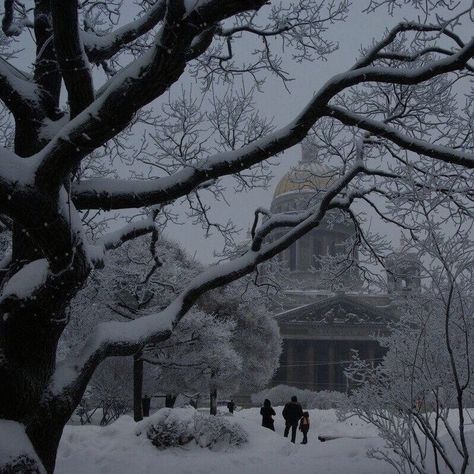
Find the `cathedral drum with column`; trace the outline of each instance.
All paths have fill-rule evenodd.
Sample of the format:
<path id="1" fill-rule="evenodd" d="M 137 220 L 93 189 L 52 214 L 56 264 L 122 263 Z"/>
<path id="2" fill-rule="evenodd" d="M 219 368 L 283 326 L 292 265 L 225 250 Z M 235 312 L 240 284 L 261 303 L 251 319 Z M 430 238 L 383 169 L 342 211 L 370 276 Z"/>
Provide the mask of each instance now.
<path id="1" fill-rule="evenodd" d="M 397 316 L 397 304 L 404 293 L 420 290 L 420 276 L 416 255 L 394 253 L 387 261 L 388 292 L 384 294 L 370 294 L 362 291 L 362 283 L 357 270 L 356 230 L 352 222 L 342 211 L 334 210 L 329 212 L 321 224 L 296 242 L 279 256 L 279 274 L 283 276 L 281 283 L 283 290 L 280 294 L 279 310 L 275 310 L 283 341 L 283 349 L 278 370 L 271 385 L 284 384 L 306 389 L 347 391 L 351 386 L 343 373 L 356 350 L 360 358 L 376 363 L 383 357 L 384 352 L 374 337 L 387 334 L 389 325 Z M 289 212 L 303 210 L 317 203 L 336 178 L 335 174 L 327 167 L 319 163 L 312 147 L 305 145 L 301 161 L 280 180 L 276 187 L 271 207 L 272 212 Z M 343 272 L 331 270 L 337 263 L 346 260 L 349 252 L 356 265 L 348 265 Z"/>

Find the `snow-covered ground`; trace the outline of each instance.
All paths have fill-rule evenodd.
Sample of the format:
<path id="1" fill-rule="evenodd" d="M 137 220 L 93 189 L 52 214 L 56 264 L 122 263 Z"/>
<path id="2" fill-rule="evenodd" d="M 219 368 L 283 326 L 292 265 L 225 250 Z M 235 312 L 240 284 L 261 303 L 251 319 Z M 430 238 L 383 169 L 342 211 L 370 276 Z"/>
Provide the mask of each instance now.
<path id="1" fill-rule="evenodd" d="M 296 473 L 321 472 L 325 474 L 393 474 L 394 470 L 385 463 L 367 458 L 366 453 L 369 448 L 379 447 L 383 444 L 372 428 L 359 421 L 344 423 L 337 422 L 334 410 L 310 410 L 312 424 L 308 445 L 301 445 L 302 434 L 298 432 L 297 444 L 293 445 L 283 437 L 283 425 L 280 408 L 276 408 L 275 433 L 260 426 L 259 408 L 246 409 L 234 414 L 233 421 L 237 421 L 249 433 L 249 442 L 240 448 L 230 448 L 225 451 L 215 451 L 199 448 L 193 442 L 184 447 L 158 451 L 145 436 L 136 436 L 136 425 L 129 416 L 124 416 L 109 427 L 67 425 L 58 451 L 57 474 L 93 474 L 97 473 L 132 474 L 145 474 L 160 472 L 171 474 L 233 474 Z M 322 443 L 317 438 L 321 434 L 347 437 Z"/>

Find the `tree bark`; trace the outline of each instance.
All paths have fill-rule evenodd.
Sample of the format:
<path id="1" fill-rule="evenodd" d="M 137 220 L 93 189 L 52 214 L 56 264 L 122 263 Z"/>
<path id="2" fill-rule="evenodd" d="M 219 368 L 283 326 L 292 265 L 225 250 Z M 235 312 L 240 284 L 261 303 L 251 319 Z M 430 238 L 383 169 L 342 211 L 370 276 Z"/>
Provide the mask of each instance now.
<path id="1" fill-rule="evenodd" d="M 167 394 L 165 398 L 165 407 L 168 408 L 174 408 L 174 406 L 177 396 L 172 394 Z"/>
<path id="2" fill-rule="evenodd" d="M 46 418 L 39 418 L 34 424 L 27 428 L 27 434 L 34 447 L 36 452 L 48 474 L 54 474 L 57 452 L 64 427 L 67 421 L 57 420 L 52 416 Z"/>
<path id="3" fill-rule="evenodd" d="M 134 392 L 133 396 L 134 414 L 134 420 L 137 422 L 143 419 L 142 397 L 143 395 L 143 364 L 142 353 L 141 351 L 134 355 L 133 368 L 133 386 Z"/>
<path id="4" fill-rule="evenodd" d="M 217 388 L 216 390 L 215 388 L 210 390 L 210 414 L 213 415 L 217 415 Z"/>

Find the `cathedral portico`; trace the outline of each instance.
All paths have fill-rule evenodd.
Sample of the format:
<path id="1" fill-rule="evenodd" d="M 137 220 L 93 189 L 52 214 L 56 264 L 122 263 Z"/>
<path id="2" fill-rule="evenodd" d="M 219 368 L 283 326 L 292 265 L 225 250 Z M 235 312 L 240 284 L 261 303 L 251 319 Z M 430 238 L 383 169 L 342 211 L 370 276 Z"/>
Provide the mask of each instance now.
<path id="1" fill-rule="evenodd" d="M 313 390 L 347 390 L 348 384 L 343 372 L 356 351 L 362 359 L 375 362 L 382 357 L 383 351 L 374 336 L 387 334 L 387 324 L 393 317 L 390 311 L 357 301 L 357 298 L 338 294 L 298 308 L 281 313 L 276 316 L 284 343 L 280 367 L 274 379 L 274 384 L 285 384 Z"/>

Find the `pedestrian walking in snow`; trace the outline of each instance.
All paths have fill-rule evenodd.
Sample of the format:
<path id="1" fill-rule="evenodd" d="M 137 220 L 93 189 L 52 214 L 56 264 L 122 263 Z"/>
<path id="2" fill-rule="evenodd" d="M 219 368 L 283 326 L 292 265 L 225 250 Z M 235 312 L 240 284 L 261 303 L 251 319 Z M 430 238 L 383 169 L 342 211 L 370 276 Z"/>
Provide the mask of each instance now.
<path id="1" fill-rule="evenodd" d="M 301 444 L 307 444 L 307 434 L 310 428 L 309 413 L 308 411 L 305 411 L 300 421 L 299 428 L 303 435 L 303 440 Z"/>
<path id="2" fill-rule="evenodd" d="M 271 430 L 275 431 L 274 426 L 274 422 L 273 418 L 276 414 L 273 408 L 269 399 L 265 399 L 263 405 L 260 410 L 260 413 L 262 417 L 262 426 Z"/>
<path id="3" fill-rule="evenodd" d="M 292 396 L 291 401 L 286 404 L 283 410 L 282 414 L 285 421 L 285 427 L 284 436 L 287 438 L 291 427 L 292 434 L 291 437 L 291 442 L 295 443 L 296 438 L 296 434 L 298 426 L 298 423 L 303 415 L 302 405 L 298 403 L 296 396 Z"/>
<path id="4" fill-rule="evenodd" d="M 230 414 L 232 414 L 234 413 L 235 405 L 234 401 L 232 399 L 227 403 L 227 407 L 228 409 Z"/>

